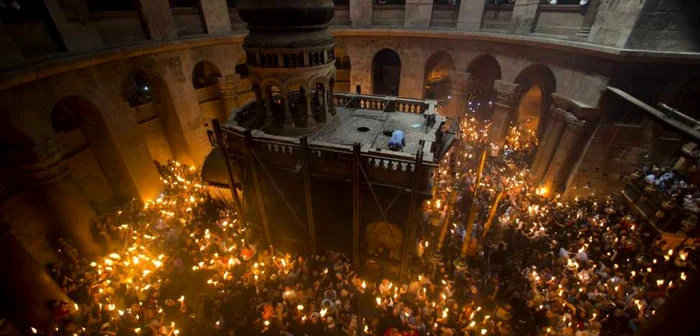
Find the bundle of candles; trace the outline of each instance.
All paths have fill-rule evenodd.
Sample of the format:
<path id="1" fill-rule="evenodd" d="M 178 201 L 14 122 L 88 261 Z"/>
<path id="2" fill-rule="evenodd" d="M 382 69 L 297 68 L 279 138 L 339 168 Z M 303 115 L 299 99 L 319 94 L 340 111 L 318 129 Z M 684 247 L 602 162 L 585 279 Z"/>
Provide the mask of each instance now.
<path id="1" fill-rule="evenodd" d="M 283 254 L 263 245 L 259 229 L 253 224 L 239 222 L 236 215 L 209 199 L 193 168 L 171 162 L 161 170 L 166 190 L 160 198 L 139 206 L 133 205 L 103 217 L 102 237 L 111 252 L 95 260 L 82 259 L 68 243 L 61 247 L 67 261 L 50 269 L 57 281 L 76 303 L 75 310 L 56 327 L 62 334 L 187 335 L 233 334 L 242 335 L 382 335 L 410 331 L 423 335 L 572 334 L 579 331 L 594 334 L 603 330 L 622 335 L 652 316 L 667 295 L 685 283 L 693 271 L 694 249 L 669 250 L 655 238 L 654 233 L 631 216 L 628 210 L 610 198 L 600 200 L 588 199 L 565 202 L 559 197 L 545 198 L 546 191 L 534 189 L 525 180 L 527 163 L 524 159 L 537 146 L 533 131 L 512 127 L 501 155 L 487 158 L 481 179 L 476 178 L 477 164 L 486 144 L 488 125 L 472 117 L 462 121 L 462 141 L 451 149 L 437 170 L 434 195 L 425 211 L 444 214 L 454 191 L 459 199 L 472 192 L 477 180 L 475 228 L 473 235 L 484 247 L 468 258 L 470 272 L 457 272 L 452 262 L 460 251 L 454 249 L 463 239 L 467 209 L 458 202 L 454 205 L 453 233 L 447 239 L 455 244 L 438 245 L 428 236 L 419 239 L 423 251 L 440 248 L 446 259 L 443 266 L 431 261 L 431 253 L 421 253 L 423 269 L 412 274 L 407 284 L 385 279 L 376 282 L 354 273 L 344 255 L 332 254 L 305 256 Z M 506 194 L 495 210 L 494 228 L 483 235 L 485 219 L 491 204 L 501 190 Z"/>

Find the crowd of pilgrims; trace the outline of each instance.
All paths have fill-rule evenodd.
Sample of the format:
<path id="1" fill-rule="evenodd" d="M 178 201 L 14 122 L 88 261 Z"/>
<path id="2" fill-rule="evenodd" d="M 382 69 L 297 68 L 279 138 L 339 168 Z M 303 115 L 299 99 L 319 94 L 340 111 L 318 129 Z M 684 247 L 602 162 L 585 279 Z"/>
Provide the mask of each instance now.
<path id="1" fill-rule="evenodd" d="M 434 243 L 418 253 L 407 280 L 372 278 L 352 269 L 347 256 L 327 251 L 317 255 L 293 255 L 266 245 L 256 225 L 240 221 L 236 214 L 209 198 L 195 171 L 172 161 L 160 169 L 166 190 L 160 199 L 141 205 L 135 203 L 102 217 L 99 227 L 101 243 L 111 252 L 100 258 L 83 258 L 69 241 L 62 241 L 60 261 L 48 266 L 49 272 L 75 303 L 55 316 L 58 321 L 54 335 L 361 335 L 629 335 L 654 314 L 664 301 L 696 272 L 697 254 L 693 245 L 670 251 L 657 233 L 611 196 L 562 201 L 559 196 L 545 197 L 524 182 L 526 163 L 531 159 L 536 143 L 535 136 L 514 126 L 501 156 L 488 158 L 475 200 L 478 212 L 466 269 L 454 267 L 463 239 L 469 192 L 459 196 L 441 262 L 432 259 Z M 440 166 L 437 197 L 424 207 L 425 225 L 444 208 L 450 186 L 470 190 L 475 182 L 475 167 L 486 133 L 470 132 L 484 126 L 473 119 L 464 121 L 465 137 Z M 506 191 L 491 229 L 482 240 L 483 224 L 496 193 Z M 417 243 L 428 241 L 435 242 L 435 236 L 427 233 Z M 442 209 L 436 209 L 435 199 L 441 199 Z M 458 160 L 456 155 L 464 155 L 472 160 Z"/>

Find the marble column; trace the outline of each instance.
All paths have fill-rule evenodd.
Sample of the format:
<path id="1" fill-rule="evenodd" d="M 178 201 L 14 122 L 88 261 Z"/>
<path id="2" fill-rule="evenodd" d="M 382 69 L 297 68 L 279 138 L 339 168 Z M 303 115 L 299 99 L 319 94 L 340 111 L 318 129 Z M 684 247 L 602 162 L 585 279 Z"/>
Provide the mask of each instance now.
<path id="1" fill-rule="evenodd" d="M 289 98 L 289 94 L 290 93 L 286 92 L 282 95 L 283 98 L 284 114 L 282 127 L 286 129 L 291 129 L 295 128 L 295 124 L 294 124 L 289 104 L 290 99 Z"/>
<path id="2" fill-rule="evenodd" d="M 415 28 L 419 29 L 424 28 L 429 28 L 431 23 L 433 6 L 433 0 L 406 0 L 405 5 L 405 13 L 410 13 L 410 15 L 406 15 L 404 21 L 404 26 L 407 28 Z"/>
<path id="3" fill-rule="evenodd" d="M 516 114 L 519 101 L 522 91 L 522 87 L 518 84 L 510 83 L 499 80 L 494 80 L 494 89 L 496 97 L 493 109 L 493 114 L 488 135 L 488 142 L 499 151 L 502 147 L 506 139 L 510 123 L 513 118 Z"/>
<path id="4" fill-rule="evenodd" d="M 12 304 L 12 308 L 5 317 L 10 319 L 21 334 L 30 334 L 30 328 L 33 327 L 48 334 L 53 332 L 55 320 L 51 310 L 46 304 L 53 301 L 63 301 L 72 305 L 72 301 L 68 296 L 49 275 L 43 266 L 32 257 L 16 239 L 10 231 L 10 226 L 6 223 L 0 223 L 0 254 L 6 256 L 0 260 L 0 268 L 6 271 L 0 279 L 0 292 L 5 303 Z"/>
<path id="5" fill-rule="evenodd" d="M 371 26 L 372 20 L 372 13 L 374 0 L 349 0 L 349 14 L 351 27 L 356 28 L 367 27 Z"/>
<path id="6" fill-rule="evenodd" d="M 316 122 L 313 115 L 312 103 L 313 99 L 313 92 L 309 90 L 308 89 L 305 93 L 306 111 L 306 127 L 311 127 L 315 126 Z"/>
<path id="7" fill-rule="evenodd" d="M 566 182 L 570 174 L 576 160 L 581 153 L 582 149 L 580 148 L 584 142 L 584 130 L 588 124 L 586 121 L 578 119 L 572 114 L 567 112 L 564 116 L 565 128 L 546 173 L 540 185 L 547 190 L 548 194 L 552 195 L 563 192 L 566 186 Z"/>
<path id="8" fill-rule="evenodd" d="M 172 40 L 178 38 L 177 27 L 168 0 L 138 0 L 139 4 L 141 18 L 148 37 L 153 40 Z"/>
<path id="9" fill-rule="evenodd" d="M 50 211 L 60 235 L 70 238 L 83 255 L 89 256 L 100 253 L 100 248 L 95 239 L 93 227 L 97 219 L 95 212 L 71 175 L 65 161 L 62 160 L 62 151 L 57 141 L 52 139 L 35 147 L 9 151 L 8 156 L 18 173 L 21 179 L 31 187 L 32 192 Z"/>
<path id="10" fill-rule="evenodd" d="M 564 117 L 567 112 L 553 105 L 550 108 L 550 122 L 548 123 L 540 142 L 528 175 L 528 181 L 532 183 L 539 183 L 543 177 L 551 161 L 558 144 L 563 133 L 566 125 L 564 121 Z"/>
<path id="11" fill-rule="evenodd" d="M 219 119 L 222 123 L 226 122 L 231 116 L 231 111 L 239 106 L 238 101 L 238 96 L 237 92 L 238 86 L 238 78 L 237 74 L 236 76 L 227 76 L 223 80 L 220 78 L 217 84 L 217 88 L 220 94 L 223 109 Z"/>
<path id="12" fill-rule="evenodd" d="M 265 122 L 268 124 L 272 124 L 276 123 L 273 108 L 274 101 L 271 89 L 267 88 L 264 92 L 265 96 L 265 111 L 266 115 L 265 118 Z"/>
<path id="13" fill-rule="evenodd" d="M 207 33 L 210 35 L 222 35 L 232 33 L 232 28 L 228 10 L 226 0 L 200 0 L 201 13 L 205 24 Z"/>
<path id="14" fill-rule="evenodd" d="M 457 23 L 457 30 L 478 30 L 481 26 L 481 24 L 485 6 L 483 0 L 462 0 L 460 4 Z"/>
<path id="15" fill-rule="evenodd" d="M 450 96 L 445 115 L 447 117 L 456 119 L 461 117 L 466 113 L 464 112 L 467 102 L 467 93 L 477 85 L 478 81 L 476 78 L 468 73 L 455 71 L 450 71 L 448 75 L 450 82 Z"/>

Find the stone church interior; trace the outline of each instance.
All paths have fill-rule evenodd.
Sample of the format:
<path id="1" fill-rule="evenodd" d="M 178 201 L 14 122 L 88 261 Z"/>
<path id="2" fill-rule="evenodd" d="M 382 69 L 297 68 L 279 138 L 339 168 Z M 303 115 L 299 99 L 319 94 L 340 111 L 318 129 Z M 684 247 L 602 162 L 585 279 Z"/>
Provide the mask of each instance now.
<path id="1" fill-rule="evenodd" d="M 673 0 L 0 0 L 0 172 L 0 293 L 0 335 L 184 335 L 383 336 L 698 335 L 700 244 L 700 2 Z"/>

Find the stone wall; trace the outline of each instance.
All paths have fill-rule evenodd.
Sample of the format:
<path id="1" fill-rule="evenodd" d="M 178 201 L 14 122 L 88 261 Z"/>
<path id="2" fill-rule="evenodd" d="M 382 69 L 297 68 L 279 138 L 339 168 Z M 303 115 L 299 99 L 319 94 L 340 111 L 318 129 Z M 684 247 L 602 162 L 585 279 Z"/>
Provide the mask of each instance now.
<path id="1" fill-rule="evenodd" d="M 433 27 L 441 27 L 452 28 L 456 27 L 459 12 L 459 8 L 451 5 L 445 6 L 434 5 L 433 8 L 431 21 L 430 26 Z"/>
<path id="2" fill-rule="evenodd" d="M 542 49 L 535 47 L 517 46 L 517 53 L 511 48 L 502 44 L 479 41 L 466 42 L 455 39 L 446 39 L 432 38 L 428 39 L 392 37 L 381 38 L 339 37 L 339 41 L 345 46 L 352 66 L 350 87 L 353 92 L 356 85 L 362 85 L 362 92 L 372 92 L 372 59 L 379 50 L 389 48 L 398 52 L 401 62 L 400 97 L 421 98 L 423 93 L 425 66 L 427 60 L 434 52 L 445 51 L 450 55 L 454 62 L 456 70 L 465 72 L 469 65 L 477 56 L 488 53 L 496 58 L 501 69 L 503 80 L 512 82 L 521 71 L 531 64 L 546 64 L 552 71 L 556 79 L 558 93 L 569 96 L 591 106 L 595 106 L 599 97 L 600 91 L 606 84 L 614 64 L 608 60 L 584 55 Z"/>
<path id="3" fill-rule="evenodd" d="M 382 27 L 403 27 L 404 25 L 405 5 L 375 5 L 372 10 L 372 25 Z"/>
<path id="4" fill-rule="evenodd" d="M 504 5 L 499 7 L 489 6 L 486 7 L 483 13 L 483 19 L 482 28 L 490 30 L 497 30 L 506 31 L 510 30 L 512 17 L 513 13 L 513 5 Z"/>
<path id="5" fill-rule="evenodd" d="M 206 29 L 200 13 L 200 8 L 172 8 L 173 15 L 177 29 L 177 32 L 180 37 L 185 36 L 206 34 Z"/>
<path id="6" fill-rule="evenodd" d="M 138 11 L 131 12 L 113 12 L 91 13 L 91 18 L 95 23 L 102 40 L 105 45 L 119 45 L 139 42 L 148 40 L 141 24 Z"/>
<path id="7" fill-rule="evenodd" d="M 630 35 L 639 17 L 640 12 L 644 4 L 644 1 L 634 0 L 609 0 L 602 1 L 598 9 L 595 21 L 591 29 L 589 41 L 596 44 L 621 48 L 625 46 Z"/>
<path id="8" fill-rule="evenodd" d="M 535 33 L 544 34 L 566 38 L 574 35 L 582 25 L 584 17 L 586 12 L 578 5 L 540 5 L 537 19 L 534 30 Z"/>
<path id="9" fill-rule="evenodd" d="M 339 26 L 349 26 L 350 24 L 350 13 L 349 6 L 336 6 L 333 18 L 330 23 L 330 25 Z"/>
<path id="10" fill-rule="evenodd" d="M 700 2 L 696 1 L 668 0 L 647 0 L 644 5 L 625 46 L 631 49 L 644 49 L 668 51 L 700 51 L 700 21 L 698 17 L 700 13 Z"/>

